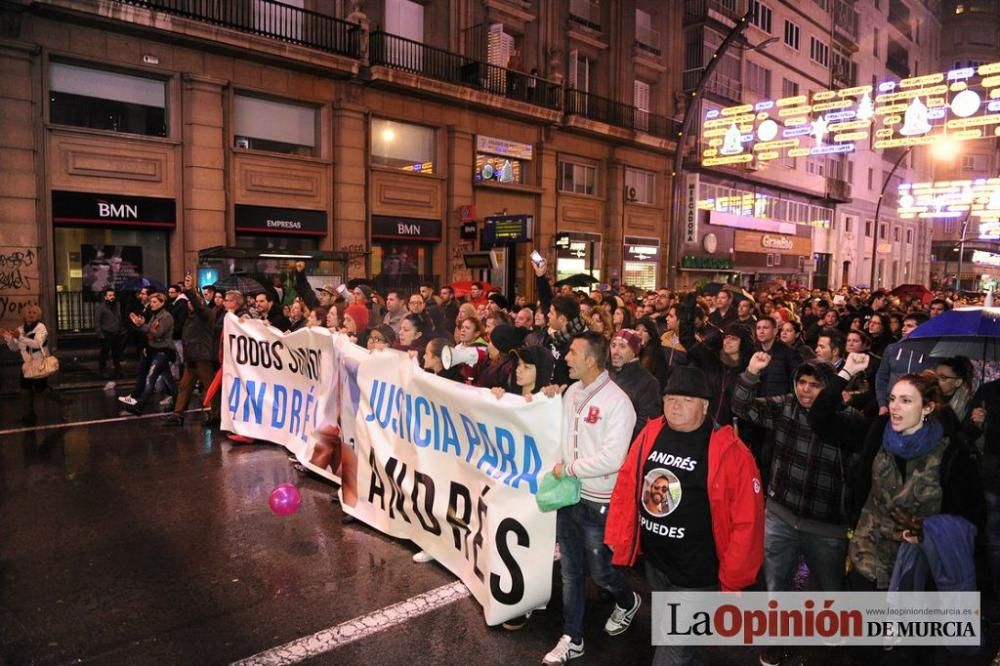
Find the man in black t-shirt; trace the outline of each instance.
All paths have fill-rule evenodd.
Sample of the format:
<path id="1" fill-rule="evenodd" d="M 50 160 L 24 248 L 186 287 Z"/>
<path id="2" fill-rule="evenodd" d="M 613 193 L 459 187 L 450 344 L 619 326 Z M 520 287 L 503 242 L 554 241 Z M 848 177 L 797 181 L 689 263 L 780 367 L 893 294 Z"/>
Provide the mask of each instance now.
<path id="1" fill-rule="evenodd" d="M 736 591 L 753 584 L 763 559 L 764 513 L 760 474 L 750 452 L 730 426 L 718 427 L 707 417 L 709 390 L 704 372 L 696 367 L 678 365 L 673 369 L 664 392 L 663 417 L 651 420 L 637 437 L 617 478 L 605 531 L 605 542 L 613 551 L 613 565 L 633 566 L 640 551 L 645 557 L 645 574 L 653 591 Z M 697 656 L 689 646 L 659 645 L 653 663 L 686 663 Z"/>

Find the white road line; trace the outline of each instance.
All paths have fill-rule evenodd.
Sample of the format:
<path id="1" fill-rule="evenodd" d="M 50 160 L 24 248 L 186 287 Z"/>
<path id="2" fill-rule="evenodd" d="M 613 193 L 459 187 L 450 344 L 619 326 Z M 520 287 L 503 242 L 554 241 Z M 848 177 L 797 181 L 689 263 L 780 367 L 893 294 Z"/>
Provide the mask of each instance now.
<path id="1" fill-rule="evenodd" d="M 134 420 L 166 417 L 170 412 L 164 413 L 154 413 L 136 416 L 127 416 L 81 421 L 71 421 L 53 424 L 49 424 L 3 430 L 0 430 L 0 435 L 15 434 L 20 433 L 53 429 L 60 429 L 75 426 L 82 426 L 117 422 L 129 420 Z M 205 411 L 206 408 L 188 409 L 184 413 L 197 413 Z"/>
<path id="2" fill-rule="evenodd" d="M 236 662 L 231 666 L 269 666 L 292 665 L 328 652 L 342 646 L 367 637 L 470 596 L 468 588 L 461 581 L 456 581 L 367 614 L 273 648 Z"/>

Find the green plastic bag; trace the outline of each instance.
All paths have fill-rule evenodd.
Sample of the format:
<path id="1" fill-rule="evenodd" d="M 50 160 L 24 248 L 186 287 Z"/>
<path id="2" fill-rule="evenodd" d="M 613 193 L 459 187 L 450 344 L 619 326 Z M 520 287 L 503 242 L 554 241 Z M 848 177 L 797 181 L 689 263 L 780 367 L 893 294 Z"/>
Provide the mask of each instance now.
<path id="1" fill-rule="evenodd" d="M 564 476 L 558 480 L 551 472 L 547 472 L 543 477 L 536 495 L 536 503 L 541 511 L 548 512 L 575 504 L 580 501 L 581 482 L 577 477 Z"/>

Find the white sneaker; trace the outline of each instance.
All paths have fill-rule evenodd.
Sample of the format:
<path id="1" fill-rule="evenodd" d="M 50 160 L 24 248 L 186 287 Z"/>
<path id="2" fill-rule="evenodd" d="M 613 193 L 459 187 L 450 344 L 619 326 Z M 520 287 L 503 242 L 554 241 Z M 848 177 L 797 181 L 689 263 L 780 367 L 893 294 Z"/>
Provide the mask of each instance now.
<path id="1" fill-rule="evenodd" d="M 428 563 L 434 561 L 434 557 L 425 551 L 421 550 L 416 553 L 412 556 L 412 561 L 416 563 Z"/>
<path id="2" fill-rule="evenodd" d="M 137 401 L 129 394 L 118 397 L 118 400 L 126 405 L 133 406 L 137 404 Z"/>
<path id="3" fill-rule="evenodd" d="M 604 629 L 607 634 L 611 636 L 619 635 L 628 629 L 641 604 L 641 598 L 637 593 L 633 592 L 634 600 L 634 605 L 629 609 L 624 609 L 616 604 L 614 609 L 611 615 L 606 622 Z"/>
<path id="4" fill-rule="evenodd" d="M 562 664 L 584 655 L 584 644 L 582 638 L 579 643 L 573 643 L 570 635 L 563 635 L 559 640 L 555 647 L 544 657 L 542 664 Z"/>

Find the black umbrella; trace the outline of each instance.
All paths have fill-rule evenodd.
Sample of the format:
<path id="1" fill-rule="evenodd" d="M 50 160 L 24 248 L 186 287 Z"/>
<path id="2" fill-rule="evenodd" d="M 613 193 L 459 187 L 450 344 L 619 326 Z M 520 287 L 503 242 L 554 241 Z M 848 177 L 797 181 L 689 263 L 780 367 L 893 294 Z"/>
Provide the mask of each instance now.
<path id="1" fill-rule="evenodd" d="M 588 274 L 578 273 L 558 281 L 554 284 L 558 287 L 566 286 L 575 287 L 588 287 L 593 284 L 599 282 L 599 280 Z"/>
<path id="2" fill-rule="evenodd" d="M 1000 308 L 988 307 L 969 307 L 949 311 L 929 320 L 912 331 L 905 340 L 902 346 L 923 352 L 934 358 L 964 356 L 974 361 L 981 361 L 981 379 L 985 382 L 985 367 L 987 362 L 997 362 L 1000 358 Z"/>
<path id="3" fill-rule="evenodd" d="M 261 293 L 266 290 L 261 283 L 245 274 L 239 273 L 234 273 L 229 276 L 220 280 L 214 285 L 217 291 L 221 292 L 230 291 L 237 291 L 246 296 Z"/>

